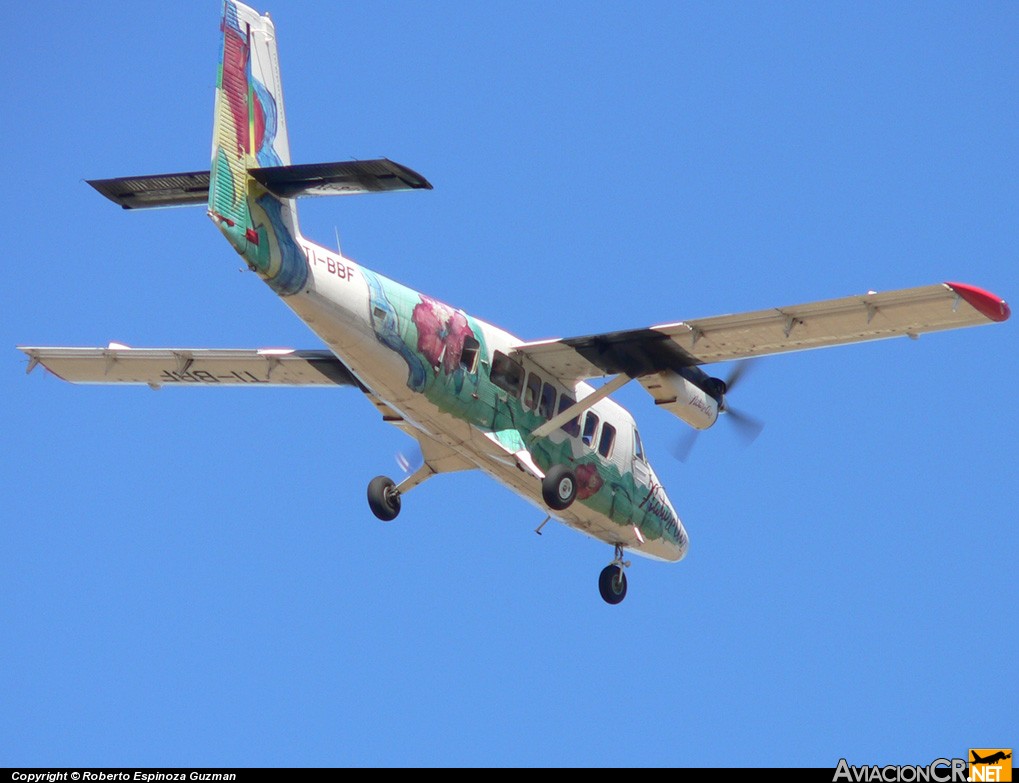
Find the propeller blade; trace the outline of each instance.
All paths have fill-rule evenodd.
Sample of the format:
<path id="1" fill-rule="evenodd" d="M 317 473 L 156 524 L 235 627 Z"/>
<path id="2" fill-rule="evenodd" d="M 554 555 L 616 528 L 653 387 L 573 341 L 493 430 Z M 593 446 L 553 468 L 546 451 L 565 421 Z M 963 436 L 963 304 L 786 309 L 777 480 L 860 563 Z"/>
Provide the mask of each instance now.
<path id="1" fill-rule="evenodd" d="M 728 419 L 734 426 L 738 435 L 744 443 L 745 447 L 751 445 L 757 438 L 764 427 L 764 422 L 745 413 L 727 406 L 725 412 Z"/>
<path id="2" fill-rule="evenodd" d="M 757 363 L 757 359 L 746 359 L 736 363 L 728 377 L 724 380 L 727 390 L 731 391 L 744 375 Z"/>
<path id="3" fill-rule="evenodd" d="M 672 453 L 675 458 L 682 462 L 686 462 L 695 443 L 701 431 L 690 428 L 683 431 L 677 438 L 672 449 Z"/>
<path id="4" fill-rule="evenodd" d="M 416 441 L 414 446 L 395 453 L 395 458 L 398 465 L 405 475 L 409 475 L 413 473 L 423 464 L 424 460 L 423 455 Z"/>
<path id="5" fill-rule="evenodd" d="M 751 445 L 759 435 L 764 426 L 764 422 L 728 405 L 728 398 L 734 386 L 743 378 L 756 362 L 756 359 L 746 359 L 736 363 L 726 379 L 711 379 L 714 386 L 714 392 L 719 393 L 720 399 L 719 412 L 725 415 L 734 427 L 737 435 L 745 447 Z M 684 430 L 675 442 L 671 453 L 683 463 L 687 460 L 699 434 L 699 430 Z"/>

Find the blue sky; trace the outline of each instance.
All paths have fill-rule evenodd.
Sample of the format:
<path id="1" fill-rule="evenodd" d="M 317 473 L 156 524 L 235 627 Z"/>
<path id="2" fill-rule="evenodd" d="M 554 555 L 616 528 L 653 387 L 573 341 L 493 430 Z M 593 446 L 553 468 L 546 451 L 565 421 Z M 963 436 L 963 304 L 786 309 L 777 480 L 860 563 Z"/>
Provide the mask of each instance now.
<path id="1" fill-rule="evenodd" d="M 736 402 L 768 424 L 748 451 L 721 425 L 702 437 L 686 465 L 668 456 L 682 426 L 631 387 L 617 395 L 639 418 L 646 447 L 692 537 L 691 554 L 678 566 L 637 560 L 623 605 L 604 606 L 595 585 L 610 549 L 557 524 L 534 536 L 541 513 L 478 473 L 439 477 L 406 496 L 400 519 L 385 526 L 368 513 L 363 488 L 407 443 L 355 391 L 80 388 L 25 369 L 15 344 L 255 347 L 319 347 L 317 339 L 240 262 L 199 209 L 123 214 L 90 190 L 83 179 L 206 168 L 218 41 L 218 2 L 17 4 L 7 11 L 3 50 L 7 203 L 2 220 L 9 274 L 2 301 L 2 392 L 0 628 L 0 765 L 815 765 L 914 762 L 1017 743 L 1015 525 L 1019 503 L 1016 324 L 769 358 L 741 383 Z M 950 280 L 971 282 L 1019 302 L 1016 140 L 1019 10 L 1014 4 L 876 3 L 776 4 L 317 3 L 280 1 L 269 7 L 278 27 L 292 151 L 296 163 L 387 156 L 425 174 L 434 192 L 302 202 L 304 232 L 328 244 L 338 228 L 346 255 L 530 339 L 576 335 Z"/>

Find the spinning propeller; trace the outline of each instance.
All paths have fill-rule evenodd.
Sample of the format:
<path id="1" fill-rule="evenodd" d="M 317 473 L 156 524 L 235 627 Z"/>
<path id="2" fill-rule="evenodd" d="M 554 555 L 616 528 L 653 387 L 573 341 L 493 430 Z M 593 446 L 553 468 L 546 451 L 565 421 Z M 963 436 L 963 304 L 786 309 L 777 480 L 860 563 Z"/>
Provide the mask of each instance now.
<path id="1" fill-rule="evenodd" d="M 424 462 L 424 457 L 419 445 L 415 440 L 413 445 L 405 448 L 395 454 L 397 464 L 405 476 L 412 475 Z"/>
<path id="2" fill-rule="evenodd" d="M 734 427 L 737 435 L 746 447 L 752 444 L 764 427 L 764 422 L 740 410 L 734 409 L 728 401 L 728 396 L 735 386 L 755 362 L 752 358 L 737 363 L 726 379 L 711 378 L 705 390 L 719 401 L 719 410 Z M 673 449 L 674 456 L 685 463 L 693 447 L 701 430 L 689 429 L 679 436 Z"/>

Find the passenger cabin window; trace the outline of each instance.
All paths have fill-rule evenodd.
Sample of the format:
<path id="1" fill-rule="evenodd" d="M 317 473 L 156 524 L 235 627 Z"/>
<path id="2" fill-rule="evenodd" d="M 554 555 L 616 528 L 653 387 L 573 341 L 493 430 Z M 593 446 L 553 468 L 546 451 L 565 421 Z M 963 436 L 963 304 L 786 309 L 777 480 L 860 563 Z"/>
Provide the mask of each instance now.
<path id="1" fill-rule="evenodd" d="M 524 398 L 524 406 L 533 410 L 537 408 L 539 398 L 542 384 L 541 378 L 533 372 L 528 375 Z"/>
<path id="2" fill-rule="evenodd" d="M 493 357 L 490 378 L 494 383 L 514 397 L 519 396 L 524 377 L 524 372 L 521 365 L 497 350 Z"/>
<path id="3" fill-rule="evenodd" d="M 477 339 L 473 337 L 467 336 L 464 341 L 460 359 L 460 365 L 467 373 L 471 374 L 475 372 L 477 365 L 480 345 Z"/>
<path id="4" fill-rule="evenodd" d="M 634 453 L 635 457 L 643 461 L 647 461 L 645 459 L 642 443 L 638 432 L 635 428 L 633 432 L 634 436 Z"/>
<path id="5" fill-rule="evenodd" d="M 562 430 L 572 437 L 580 437 L 580 421 L 579 416 L 568 421 L 561 426 Z M 569 395 L 563 394 L 560 398 L 558 412 L 562 413 L 575 404 L 576 401 Z"/>
<path id="6" fill-rule="evenodd" d="M 551 419 L 554 414 L 556 398 L 556 392 L 554 387 L 548 383 L 544 383 L 539 403 L 539 407 L 538 411 L 541 416 L 547 420 Z"/>
<path id="7" fill-rule="evenodd" d="M 587 447 L 593 447 L 599 421 L 598 416 L 592 412 L 588 411 L 584 421 L 582 441 Z"/>
<path id="8" fill-rule="evenodd" d="M 598 451 L 603 457 L 608 458 L 612 455 L 616 431 L 615 427 L 608 423 L 604 423 L 602 427 L 602 431 L 598 447 Z"/>

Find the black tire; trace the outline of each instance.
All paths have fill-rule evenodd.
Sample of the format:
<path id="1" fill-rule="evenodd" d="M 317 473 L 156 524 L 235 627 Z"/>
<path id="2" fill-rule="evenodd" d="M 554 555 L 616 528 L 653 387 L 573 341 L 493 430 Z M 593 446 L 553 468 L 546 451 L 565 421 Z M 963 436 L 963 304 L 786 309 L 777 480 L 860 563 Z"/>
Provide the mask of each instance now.
<path id="1" fill-rule="evenodd" d="M 613 605 L 618 604 L 625 598 L 627 591 L 627 579 L 622 567 L 612 564 L 602 570 L 599 577 L 599 592 L 606 603 Z"/>
<path id="2" fill-rule="evenodd" d="M 573 471 L 563 465 L 555 465 L 548 472 L 542 482 L 542 493 L 545 503 L 554 510 L 563 510 L 570 506 L 576 497 L 577 487 L 576 477 Z"/>
<path id="3" fill-rule="evenodd" d="M 374 515 L 382 521 L 391 521 L 399 514 L 401 507 L 401 499 L 399 493 L 395 491 L 395 484 L 392 479 L 385 476 L 378 476 L 369 483 L 367 490 L 368 503 Z"/>

